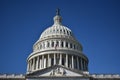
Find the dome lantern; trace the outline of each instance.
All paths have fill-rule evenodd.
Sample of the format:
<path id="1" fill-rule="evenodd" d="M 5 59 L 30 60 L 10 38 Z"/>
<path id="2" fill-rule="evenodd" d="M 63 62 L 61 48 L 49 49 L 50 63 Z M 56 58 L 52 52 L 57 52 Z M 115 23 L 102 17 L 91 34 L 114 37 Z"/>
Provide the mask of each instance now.
<path id="1" fill-rule="evenodd" d="M 56 16 L 54 18 L 54 24 L 59 25 L 61 24 L 62 18 L 60 15 L 60 9 L 57 9 L 56 12 Z"/>

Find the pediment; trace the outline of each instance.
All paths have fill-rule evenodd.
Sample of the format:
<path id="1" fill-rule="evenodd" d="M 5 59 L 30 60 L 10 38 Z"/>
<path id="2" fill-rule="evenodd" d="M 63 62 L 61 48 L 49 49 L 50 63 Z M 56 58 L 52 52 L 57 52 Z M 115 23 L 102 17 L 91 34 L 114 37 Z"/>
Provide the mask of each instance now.
<path id="1" fill-rule="evenodd" d="M 47 77 L 52 76 L 58 76 L 61 77 L 59 76 L 65 77 L 65 76 L 69 77 L 67 76 L 73 77 L 71 76 L 76 77 L 80 77 L 84 76 L 82 73 L 82 72 L 76 70 L 76 71 L 65 67 L 58 65 L 54 65 L 56 66 L 49 67 L 35 72 L 29 74 L 26 76 L 30 76 L 33 77 L 31 76 L 36 77 L 42 77 L 49 76 Z"/>

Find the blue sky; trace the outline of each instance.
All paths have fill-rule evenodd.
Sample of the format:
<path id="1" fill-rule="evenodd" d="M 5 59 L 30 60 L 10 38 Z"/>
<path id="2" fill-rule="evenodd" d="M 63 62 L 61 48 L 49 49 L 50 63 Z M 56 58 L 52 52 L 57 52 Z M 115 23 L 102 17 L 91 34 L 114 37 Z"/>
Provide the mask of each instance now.
<path id="1" fill-rule="evenodd" d="M 24 73 L 25 75 L 26 69 L 26 61 L 27 57 L 32 51 L 32 47 L 35 42 L 39 39 L 40 35 L 44 30 L 45 29 L 49 27 L 53 24 L 53 17 L 55 16 L 55 12 L 56 8 L 60 8 L 61 12 L 60 13 L 63 19 L 62 24 L 66 26 L 71 29 L 75 36 L 80 42 L 83 46 L 84 53 L 88 56 L 89 60 L 89 71 L 92 75 L 94 73 L 101 74 L 99 73 L 110 74 L 120 74 L 120 1 L 118 0 L 0 0 L 0 53 L 0 73 Z"/>

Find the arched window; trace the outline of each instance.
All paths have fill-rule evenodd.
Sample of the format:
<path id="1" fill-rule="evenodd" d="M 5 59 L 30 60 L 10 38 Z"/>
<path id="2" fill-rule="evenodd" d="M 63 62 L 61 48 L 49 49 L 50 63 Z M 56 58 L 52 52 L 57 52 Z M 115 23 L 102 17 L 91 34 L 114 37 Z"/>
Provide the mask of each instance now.
<path id="1" fill-rule="evenodd" d="M 51 64 L 53 67 L 54 63 L 54 58 L 51 58 Z"/>
<path id="2" fill-rule="evenodd" d="M 60 33 L 62 33 L 62 29 L 60 29 Z"/>
<path id="3" fill-rule="evenodd" d="M 62 65 L 65 65 L 65 60 L 66 59 L 62 58 Z"/>
<path id="4" fill-rule="evenodd" d="M 54 28 L 53 33 L 55 33 L 55 29 Z"/>
<path id="5" fill-rule="evenodd" d="M 65 35 L 65 30 L 63 30 L 64 32 Z"/>
<path id="6" fill-rule="evenodd" d="M 68 49 L 68 42 L 66 42 L 66 46 Z"/>
<path id="7" fill-rule="evenodd" d="M 70 32 L 71 37 L 72 35 L 72 33 Z"/>
<path id="8" fill-rule="evenodd" d="M 67 35 L 69 35 L 68 29 L 67 31 Z"/>
<path id="9" fill-rule="evenodd" d="M 48 41 L 47 43 L 47 47 L 50 47 L 50 43 Z"/>
<path id="10" fill-rule="evenodd" d="M 63 41 L 61 41 L 61 47 L 63 47 Z"/>
<path id="11" fill-rule="evenodd" d="M 58 33 L 59 30 L 57 29 L 56 33 Z"/>
<path id="12" fill-rule="evenodd" d="M 40 49 L 42 49 L 42 45 L 40 43 Z"/>
<path id="13" fill-rule="evenodd" d="M 43 48 L 45 48 L 45 43 L 43 41 Z"/>
<path id="14" fill-rule="evenodd" d="M 59 47 L 59 43 L 60 42 L 56 41 L 55 47 Z"/>
<path id="15" fill-rule="evenodd" d="M 78 50 L 78 46 L 76 46 L 77 51 Z"/>
<path id="16" fill-rule="evenodd" d="M 72 48 L 72 43 L 70 43 L 70 48 Z"/>
<path id="17" fill-rule="evenodd" d="M 75 43 L 74 45 L 74 49 L 76 49 Z"/>
<path id="18" fill-rule="evenodd" d="M 54 47 L 54 42 L 52 40 L 52 47 Z"/>

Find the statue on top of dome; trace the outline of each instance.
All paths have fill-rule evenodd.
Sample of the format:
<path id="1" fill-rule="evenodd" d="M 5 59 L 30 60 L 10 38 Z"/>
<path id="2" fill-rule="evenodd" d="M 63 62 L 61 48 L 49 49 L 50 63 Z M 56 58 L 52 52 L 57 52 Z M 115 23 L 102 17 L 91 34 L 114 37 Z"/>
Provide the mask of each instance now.
<path id="1" fill-rule="evenodd" d="M 58 7 L 56 10 L 56 15 L 60 15 L 60 9 Z"/>

